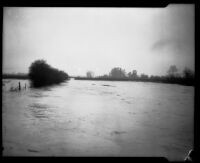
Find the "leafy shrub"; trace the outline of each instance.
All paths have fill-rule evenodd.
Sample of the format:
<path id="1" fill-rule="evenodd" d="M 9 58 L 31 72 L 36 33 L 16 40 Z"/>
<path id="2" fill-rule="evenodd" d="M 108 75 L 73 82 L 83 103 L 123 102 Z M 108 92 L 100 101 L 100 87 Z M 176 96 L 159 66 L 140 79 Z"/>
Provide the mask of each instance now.
<path id="1" fill-rule="evenodd" d="M 68 74 L 63 71 L 61 71 L 57 69 L 52 67 L 48 64 L 47 64 L 45 60 L 37 60 L 33 62 L 29 68 L 29 77 L 31 80 L 34 87 L 44 86 L 47 85 L 56 84 L 64 81 L 68 79 L 69 78 Z"/>

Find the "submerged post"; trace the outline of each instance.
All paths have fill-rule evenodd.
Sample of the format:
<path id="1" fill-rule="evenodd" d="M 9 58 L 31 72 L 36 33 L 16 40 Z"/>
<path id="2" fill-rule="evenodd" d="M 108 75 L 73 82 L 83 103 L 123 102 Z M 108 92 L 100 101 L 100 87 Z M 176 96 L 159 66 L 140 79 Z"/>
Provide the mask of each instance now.
<path id="1" fill-rule="evenodd" d="M 19 81 L 19 90 L 21 90 L 21 86 Z"/>
<path id="2" fill-rule="evenodd" d="M 26 82 L 25 84 L 25 91 L 26 89 Z"/>

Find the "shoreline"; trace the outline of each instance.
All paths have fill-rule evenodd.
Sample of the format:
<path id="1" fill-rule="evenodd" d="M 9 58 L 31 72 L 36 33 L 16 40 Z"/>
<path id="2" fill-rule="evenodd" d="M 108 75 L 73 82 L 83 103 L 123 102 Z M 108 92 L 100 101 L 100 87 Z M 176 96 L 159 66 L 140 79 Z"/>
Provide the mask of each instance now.
<path id="1" fill-rule="evenodd" d="M 78 77 L 73 77 L 75 81 L 76 80 L 87 80 L 102 81 L 122 81 L 137 82 L 146 82 L 157 83 L 172 84 L 176 84 L 186 86 L 193 86 L 194 88 L 194 84 L 189 84 L 181 82 L 177 82 L 161 81 L 155 81 L 147 79 L 146 80 L 138 79 L 121 79 L 105 78 L 94 78 Z"/>
<path id="2" fill-rule="evenodd" d="M 181 82 L 177 82 L 161 81 L 155 81 L 148 79 L 144 80 L 140 79 L 122 79 L 106 78 L 95 78 L 79 77 L 69 77 L 69 79 L 80 80 L 85 80 L 100 81 L 121 81 L 136 82 L 147 82 L 156 83 L 171 84 L 176 84 L 186 86 L 193 86 L 194 88 L 194 84 L 189 84 Z M 27 76 L 12 76 L 8 77 L 2 76 L 2 79 L 18 79 L 25 80 L 29 80 L 31 79 Z"/>

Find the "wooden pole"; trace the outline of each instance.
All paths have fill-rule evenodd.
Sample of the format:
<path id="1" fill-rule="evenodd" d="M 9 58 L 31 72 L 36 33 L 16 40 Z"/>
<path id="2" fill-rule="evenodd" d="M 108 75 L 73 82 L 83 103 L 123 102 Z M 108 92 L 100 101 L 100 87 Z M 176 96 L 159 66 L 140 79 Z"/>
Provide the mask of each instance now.
<path id="1" fill-rule="evenodd" d="M 19 81 L 19 92 L 21 90 L 21 86 Z"/>

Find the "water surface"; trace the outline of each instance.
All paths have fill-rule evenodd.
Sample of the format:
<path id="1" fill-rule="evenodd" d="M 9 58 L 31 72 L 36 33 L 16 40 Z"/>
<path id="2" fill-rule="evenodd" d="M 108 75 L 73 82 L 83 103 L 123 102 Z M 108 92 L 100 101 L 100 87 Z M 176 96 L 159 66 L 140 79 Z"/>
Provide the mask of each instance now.
<path id="1" fill-rule="evenodd" d="M 163 156 L 171 160 L 183 160 L 189 149 L 193 148 L 193 123 L 194 101 L 194 88 L 189 86 L 184 86 L 173 84 L 168 84 L 136 82 L 88 81 L 71 80 L 62 84 L 38 89 L 34 88 L 28 88 L 21 91 L 10 91 L 10 86 L 17 87 L 19 81 L 23 89 L 25 83 L 29 86 L 29 80 L 9 80 L 3 80 L 3 106 L 2 110 L 3 124 L 3 142 L 4 148 L 3 155 L 10 156 L 145 156 L 156 157 Z"/>

